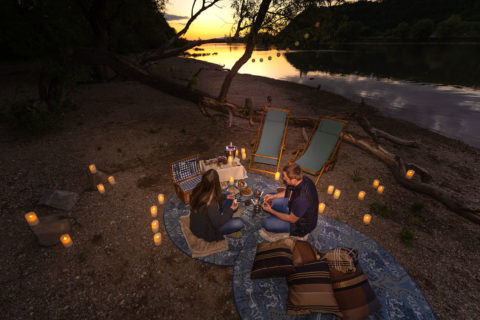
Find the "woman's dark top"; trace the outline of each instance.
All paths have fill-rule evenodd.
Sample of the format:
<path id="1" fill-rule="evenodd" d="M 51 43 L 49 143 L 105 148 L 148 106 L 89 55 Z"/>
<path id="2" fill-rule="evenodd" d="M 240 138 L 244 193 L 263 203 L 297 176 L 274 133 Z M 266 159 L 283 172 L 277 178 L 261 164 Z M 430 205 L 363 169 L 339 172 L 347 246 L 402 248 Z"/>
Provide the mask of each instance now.
<path id="1" fill-rule="evenodd" d="M 210 205 L 206 214 L 201 213 L 206 205 L 202 205 L 198 212 L 191 211 L 190 222 L 190 228 L 193 234 L 198 237 L 203 239 L 209 242 L 223 240 L 223 236 L 218 230 L 221 226 L 225 224 L 228 220 L 232 218 L 233 210 L 229 207 L 221 211 L 216 201 L 213 199 Z"/>

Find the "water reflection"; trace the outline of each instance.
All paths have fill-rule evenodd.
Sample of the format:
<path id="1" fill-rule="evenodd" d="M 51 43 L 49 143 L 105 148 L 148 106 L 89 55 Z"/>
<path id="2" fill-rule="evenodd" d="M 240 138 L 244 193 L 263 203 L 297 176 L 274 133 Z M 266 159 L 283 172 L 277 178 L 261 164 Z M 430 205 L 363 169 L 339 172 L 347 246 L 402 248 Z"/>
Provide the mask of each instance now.
<path id="1" fill-rule="evenodd" d="M 473 88 L 480 86 L 480 77 L 473 76 L 472 72 L 480 73 L 474 65 L 468 73 L 466 67 L 460 67 L 466 75 L 464 79 L 458 71 L 453 74 L 453 69 L 461 64 L 458 60 L 450 66 L 445 56 L 435 55 L 430 51 L 423 49 L 421 56 L 435 57 L 425 63 L 428 67 L 421 67 L 419 61 L 409 61 L 413 56 L 402 48 L 398 53 L 404 60 L 401 65 L 405 71 L 397 66 L 393 68 L 389 63 L 398 63 L 399 59 L 391 57 L 386 60 L 378 58 L 385 55 L 376 54 L 377 60 L 373 61 L 361 56 L 360 52 L 335 51 L 329 50 L 313 52 L 299 51 L 286 54 L 282 51 L 273 50 L 263 51 L 254 51 L 252 57 L 255 61 L 250 60 L 240 69 L 240 73 L 262 76 L 299 83 L 314 87 L 320 86 L 324 90 L 338 94 L 355 101 L 365 100 L 365 102 L 378 108 L 385 114 L 414 122 L 423 127 L 463 141 L 480 148 L 480 90 Z M 201 47 L 205 50 L 197 52 L 218 54 L 196 57 L 198 59 L 224 65 L 225 68 L 231 68 L 244 51 L 244 45 L 209 44 Z M 437 85 L 414 82 L 429 78 L 433 82 L 433 76 L 428 74 L 427 70 L 438 70 L 436 77 L 440 74 L 443 83 L 469 83 L 472 88 L 462 87 L 455 85 Z M 454 48 L 459 56 L 471 60 L 463 61 L 464 65 L 478 60 L 471 57 L 470 53 L 461 53 L 458 48 Z M 356 60 L 355 64 L 350 60 L 353 55 Z"/>

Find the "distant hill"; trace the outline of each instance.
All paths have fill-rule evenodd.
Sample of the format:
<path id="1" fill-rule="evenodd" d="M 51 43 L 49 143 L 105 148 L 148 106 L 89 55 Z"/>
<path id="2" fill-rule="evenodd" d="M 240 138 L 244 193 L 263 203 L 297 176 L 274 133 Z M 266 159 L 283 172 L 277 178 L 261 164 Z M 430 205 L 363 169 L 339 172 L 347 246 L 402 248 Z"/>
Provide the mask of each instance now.
<path id="1" fill-rule="evenodd" d="M 316 48 L 323 44 L 372 41 L 377 42 L 414 42 L 437 41 L 480 41 L 480 0 L 385 0 L 380 2 L 362 1 L 331 7 L 313 7 L 306 10 L 295 18 L 282 32 L 275 37 L 275 42 L 283 47 Z"/>

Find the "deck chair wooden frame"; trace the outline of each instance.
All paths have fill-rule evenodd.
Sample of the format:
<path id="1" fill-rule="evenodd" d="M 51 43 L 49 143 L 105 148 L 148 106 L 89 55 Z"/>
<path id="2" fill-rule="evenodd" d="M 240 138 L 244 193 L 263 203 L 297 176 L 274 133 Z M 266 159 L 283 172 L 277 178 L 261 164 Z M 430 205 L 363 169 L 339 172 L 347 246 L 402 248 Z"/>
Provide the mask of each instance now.
<path id="1" fill-rule="evenodd" d="M 346 130 L 349 121 L 327 116 L 320 116 L 317 120 L 305 145 L 303 149 L 298 149 L 292 160 L 289 161 L 289 164 L 294 162 L 303 156 L 307 150 L 314 135 L 317 131 L 319 125 L 322 119 L 328 119 L 334 121 L 343 122 L 344 125 L 333 151 L 328 159 L 326 160 L 321 169 L 315 172 L 306 168 L 301 166 L 302 170 L 317 177 L 315 181 L 315 185 L 317 185 L 320 178 L 324 171 L 327 172 L 333 169 L 336 163 L 338 152 Z"/>
<path id="2" fill-rule="evenodd" d="M 257 138 L 252 150 L 250 157 L 250 160 L 248 169 L 254 171 L 262 172 L 265 173 L 274 174 L 279 171 L 279 168 L 282 155 L 284 149 L 287 130 L 290 113 L 290 111 L 286 109 L 271 107 L 264 107 L 262 119 L 258 129 Z M 283 134 L 279 151 L 278 157 L 274 157 L 265 155 L 262 155 L 257 153 L 261 138 L 263 130 L 265 120 L 268 110 L 276 110 L 285 112 L 286 114 L 285 124 Z M 264 158 L 276 160 L 277 162 L 275 171 L 271 171 L 259 169 L 253 167 L 255 157 L 259 157 Z"/>

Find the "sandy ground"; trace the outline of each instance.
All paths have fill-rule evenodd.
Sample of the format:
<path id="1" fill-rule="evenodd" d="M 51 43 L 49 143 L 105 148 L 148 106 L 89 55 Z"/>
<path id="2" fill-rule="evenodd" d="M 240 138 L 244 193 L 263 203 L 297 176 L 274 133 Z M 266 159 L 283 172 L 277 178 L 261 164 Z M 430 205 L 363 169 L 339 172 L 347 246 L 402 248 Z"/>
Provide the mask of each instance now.
<path id="1" fill-rule="evenodd" d="M 195 105 L 132 81 L 119 81 L 102 84 L 86 84 L 79 86 L 74 95 L 76 108 L 67 114 L 60 129 L 43 137 L 31 139 L 2 125 L 0 143 L 0 218 L 0 285 L 0 312 L 5 319 L 206 319 L 237 319 L 231 284 L 232 269 L 210 265 L 191 259 L 178 250 L 168 237 L 161 223 L 163 244 L 154 248 L 150 226 L 149 206 L 155 204 L 158 192 L 171 196 L 174 191 L 168 174 L 171 162 L 198 152 L 204 159 L 220 154 L 229 141 L 250 151 L 250 143 L 257 135 L 257 126 L 250 127 L 245 120 L 235 119 L 232 127 L 228 129 L 225 117 L 217 115 L 209 119 L 202 116 Z M 389 251 L 408 272 L 428 299 L 438 319 L 477 319 L 480 312 L 480 227 L 451 212 L 438 202 L 399 186 L 383 163 L 353 145 L 343 142 L 335 169 L 323 175 L 318 185 L 319 198 L 326 203 L 325 216 L 339 219 L 369 236 Z M 476 200 L 480 191 L 480 151 L 406 122 L 377 116 L 370 117 L 372 125 L 403 138 L 421 140 L 421 148 L 400 147 L 384 142 L 387 149 L 430 170 L 437 184 Z M 358 105 L 339 96 L 291 83 L 240 74 L 233 81 L 228 100 L 241 106 L 249 96 L 257 107 L 267 105 L 267 95 L 272 97 L 272 105 L 290 109 L 295 116 L 339 115 L 354 110 Z M 79 192 L 79 200 L 69 214 L 76 219 L 71 232 L 74 246 L 65 250 L 60 244 L 46 248 L 39 246 L 22 215 L 34 209 L 40 217 L 65 212 L 38 205 L 42 187 Z M 219 67 L 197 61 L 174 58 L 154 66 L 154 70 L 181 81 L 199 68 L 203 68 L 196 87 L 214 95 L 218 93 L 225 74 Z M 0 99 L 4 111 L 6 101 L 36 97 L 35 77 L 27 69 L 2 67 L 0 71 Z M 86 170 L 89 163 L 95 163 L 100 170 L 113 174 L 118 182 L 102 196 L 91 188 Z M 289 127 L 283 165 L 290 159 L 294 150 L 304 144 L 300 128 Z M 374 214 L 371 226 L 364 226 L 361 219 L 373 204 L 382 204 L 387 208 L 381 215 Z M 341 199 L 333 200 L 325 191 L 330 183 L 342 190 Z M 404 244 L 399 236 L 403 227 L 415 234 L 411 245 Z M 385 187 L 384 195 L 378 195 L 370 185 L 376 177 Z M 349 130 L 360 136 L 366 136 L 355 123 L 350 123 Z M 364 201 L 355 200 L 359 189 L 368 193 Z M 355 182 L 351 175 L 357 170 L 362 181 Z M 415 212 L 410 208 L 415 202 L 424 208 Z"/>

